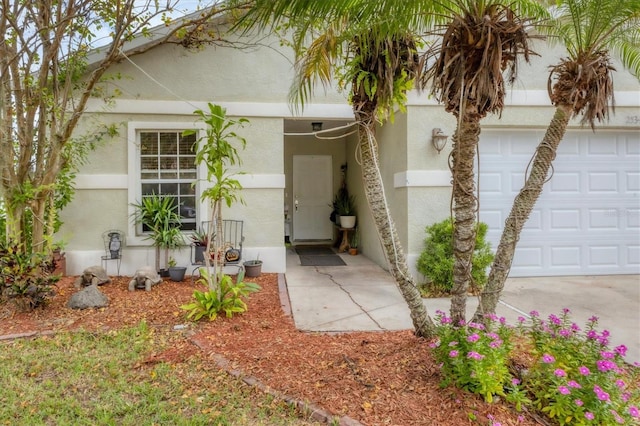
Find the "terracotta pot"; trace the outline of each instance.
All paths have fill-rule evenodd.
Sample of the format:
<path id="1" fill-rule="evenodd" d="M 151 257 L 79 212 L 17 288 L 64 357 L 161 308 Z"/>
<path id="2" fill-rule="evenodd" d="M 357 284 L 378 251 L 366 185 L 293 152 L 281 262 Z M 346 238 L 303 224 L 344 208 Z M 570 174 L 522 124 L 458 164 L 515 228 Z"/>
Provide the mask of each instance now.
<path id="1" fill-rule="evenodd" d="M 349 254 L 352 255 L 357 255 L 358 253 L 357 248 L 349 248 Z"/>

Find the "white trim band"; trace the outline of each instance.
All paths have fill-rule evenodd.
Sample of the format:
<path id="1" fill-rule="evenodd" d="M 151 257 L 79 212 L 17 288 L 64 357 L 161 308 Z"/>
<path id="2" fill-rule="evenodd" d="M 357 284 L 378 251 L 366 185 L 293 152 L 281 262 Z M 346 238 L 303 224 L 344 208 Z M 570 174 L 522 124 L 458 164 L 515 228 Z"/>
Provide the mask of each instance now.
<path id="1" fill-rule="evenodd" d="M 310 118 L 317 117 L 354 120 L 353 111 L 351 106 L 345 102 L 344 104 L 308 104 L 300 115 L 294 114 L 291 110 L 290 105 L 283 103 L 231 102 L 218 102 L 218 104 L 227 109 L 227 116 L 260 117 L 293 118 Z M 96 99 L 91 99 L 87 104 L 86 111 L 97 113 L 142 114 L 165 115 L 189 115 L 196 119 L 193 113 L 195 109 L 208 110 L 207 102 L 197 101 L 151 100 L 135 100 L 121 99 L 108 104 Z"/>
<path id="2" fill-rule="evenodd" d="M 451 187 L 451 172 L 447 170 L 407 170 L 409 171 L 399 172 L 394 174 L 394 188 L 413 187 Z"/>
<path id="3" fill-rule="evenodd" d="M 82 190 L 97 189 L 114 190 L 129 189 L 128 182 L 128 175 L 124 174 L 102 174 L 98 175 L 80 174 L 76 178 L 75 189 Z M 285 174 L 246 174 L 244 175 L 237 175 L 236 179 L 240 182 L 244 189 L 283 189 L 285 186 Z"/>
<path id="4" fill-rule="evenodd" d="M 505 98 L 505 105 L 512 106 L 541 106 L 552 107 L 547 90 L 507 90 Z M 636 107 L 640 106 L 640 91 L 616 91 L 614 94 L 616 107 Z M 413 90 L 407 94 L 407 106 L 433 106 L 440 105 L 433 96 Z"/>

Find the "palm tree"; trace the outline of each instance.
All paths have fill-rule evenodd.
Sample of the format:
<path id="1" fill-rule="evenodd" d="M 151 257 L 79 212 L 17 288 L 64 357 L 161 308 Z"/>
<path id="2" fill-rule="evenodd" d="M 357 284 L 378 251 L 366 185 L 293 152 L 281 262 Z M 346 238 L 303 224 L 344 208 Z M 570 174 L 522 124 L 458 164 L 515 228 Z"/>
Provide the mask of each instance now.
<path id="1" fill-rule="evenodd" d="M 375 133 L 376 123 L 386 118 L 396 105 L 404 105 L 406 93 L 423 68 L 417 53 L 417 40 L 411 32 L 402 29 L 392 31 L 374 19 L 366 20 L 364 16 L 390 16 L 374 14 L 367 15 L 365 11 L 372 13 L 372 5 L 385 7 L 377 2 L 361 1 L 310 2 L 302 1 L 258 1 L 245 22 L 262 25 L 272 17 L 277 22 L 285 18 L 295 30 L 293 44 L 296 55 L 296 78 L 292 86 L 291 101 L 302 106 L 311 95 L 316 81 L 328 85 L 337 71 L 341 86 L 350 88 L 350 99 L 359 129 L 359 147 L 361 154 L 364 189 L 391 273 L 409 307 L 416 335 L 429 338 L 434 335 L 435 327 L 425 308 L 419 291 L 409 271 L 404 251 L 396 231 L 384 194 L 382 178 L 379 167 L 379 157 Z M 307 48 L 304 43 L 314 30 L 319 30 Z"/>
<path id="2" fill-rule="evenodd" d="M 486 313 L 495 313 L 496 306 L 510 270 L 519 236 L 549 176 L 549 171 L 571 117 L 582 115 L 582 125 L 587 123 L 595 130 L 595 121 L 603 121 L 607 118 L 614 99 L 611 54 L 617 56 L 636 77 L 640 77 L 640 0 L 560 0 L 557 5 L 556 16 L 548 28 L 566 47 L 569 56 L 552 67 L 548 81 L 549 96 L 556 109 L 546 133 L 537 148 L 524 186 L 516 197 L 506 222 L 486 286 L 481 294 L 479 306 L 474 316 L 477 321 Z"/>
<path id="3" fill-rule="evenodd" d="M 445 25 L 442 39 L 432 50 L 436 60 L 422 85 L 432 82 L 432 91 L 440 102 L 444 103 L 445 109 L 456 117 L 458 124 L 452 139 L 453 143 L 450 165 L 453 177 L 454 253 L 454 280 L 450 313 L 455 324 L 465 320 L 466 297 L 471 278 L 472 260 L 476 236 L 478 202 L 476 195 L 474 163 L 480 132 L 480 120 L 490 113 L 500 113 L 504 107 L 505 83 L 503 73 L 508 72 L 508 80 L 510 84 L 516 79 L 518 59 L 521 55 L 528 62 L 532 52 L 528 45 L 532 36 L 527 33 L 530 20 L 519 16 L 543 16 L 544 12 L 538 5 L 527 2 L 491 0 L 459 0 L 453 2 L 448 21 Z"/>

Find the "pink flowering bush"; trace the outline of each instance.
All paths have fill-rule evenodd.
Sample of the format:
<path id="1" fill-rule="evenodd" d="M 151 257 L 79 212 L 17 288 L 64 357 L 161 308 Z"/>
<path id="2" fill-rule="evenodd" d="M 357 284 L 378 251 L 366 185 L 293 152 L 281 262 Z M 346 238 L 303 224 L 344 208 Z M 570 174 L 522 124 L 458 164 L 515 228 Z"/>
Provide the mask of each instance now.
<path id="1" fill-rule="evenodd" d="M 514 403 L 519 411 L 523 402 L 529 402 L 519 388 L 519 381 L 512 376 L 507 366 L 507 362 L 512 350 L 512 339 L 513 329 L 505 325 L 505 319 L 492 316 L 486 318 L 486 325 L 471 322 L 457 325 L 452 324 L 452 320 L 441 311 L 436 311 L 436 318 L 438 322 L 437 332 L 439 340 L 433 347 L 435 358 L 441 366 L 443 377 L 443 387 L 452 384 L 468 391 L 482 395 L 487 402 L 492 402 L 495 396 L 499 395 Z"/>
<path id="2" fill-rule="evenodd" d="M 614 425 L 619 424 L 636 425 L 640 424 L 638 409 L 639 397 L 637 385 L 638 369 L 625 364 L 623 359 L 627 349 L 623 344 L 612 350 L 608 349 L 609 333 L 606 329 L 600 333 L 596 329 L 597 317 L 590 318 L 586 325 L 586 330 L 582 331 L 578 325 L 570 321 L 568 309 L 564 309 L 561 316 L 550 315 L 547 320 L 542 320 L 536 311 L 531 312 L 531 327 L 524 327 L 525 319 L 520 317 L 521 324 L 518 329 L 522 336 L 532 341 L 534 362 L 525 377 L 523 385 L 532 398 L 535 409 L 542 411 L 562 425 Z"/>

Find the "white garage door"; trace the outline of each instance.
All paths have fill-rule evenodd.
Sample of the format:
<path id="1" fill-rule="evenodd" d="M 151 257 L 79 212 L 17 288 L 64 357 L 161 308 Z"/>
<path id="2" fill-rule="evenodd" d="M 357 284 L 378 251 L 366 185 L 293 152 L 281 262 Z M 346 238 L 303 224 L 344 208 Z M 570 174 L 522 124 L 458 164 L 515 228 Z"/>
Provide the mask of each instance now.
<path id="1" fill-rule="evenodd" d="M 640 273 L 640 136 L 639 132 L 574 130 L 567 132 L 559 148 L 552 179 L 547 183 L 521 235 L 510 276 L 542 276 L 624 274 Z M 484 130 L 480 142 L 480 219 L 489 225 L 488 238 L 493 248 L 497 247 L 504 223 L 509 213 L 515 196 L 523 186 L 525 171 L 535 148 L 544 135 L 542 130 L 506 131 Z"/>

